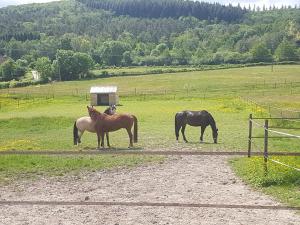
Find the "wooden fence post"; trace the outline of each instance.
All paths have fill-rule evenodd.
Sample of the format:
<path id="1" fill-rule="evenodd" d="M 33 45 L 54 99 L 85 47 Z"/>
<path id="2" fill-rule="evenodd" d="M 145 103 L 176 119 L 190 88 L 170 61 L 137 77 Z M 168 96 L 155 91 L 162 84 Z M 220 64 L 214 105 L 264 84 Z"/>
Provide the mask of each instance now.
<path id="1" fill-rule="evenodd" d="M 252 114 L 250 114 L 249 117 L 249 129 L 248 144 L 248 157 L 252 156 L 251 155 L 252 138 Z"/>
<path id="2" fill-rule="evenodd" d="M 268 120 L 265 120 L 264 130 L 265 128 L 264 137 L 264 175 L 266 176 L 268 172 L 267 164 L 268 156 Z"/>

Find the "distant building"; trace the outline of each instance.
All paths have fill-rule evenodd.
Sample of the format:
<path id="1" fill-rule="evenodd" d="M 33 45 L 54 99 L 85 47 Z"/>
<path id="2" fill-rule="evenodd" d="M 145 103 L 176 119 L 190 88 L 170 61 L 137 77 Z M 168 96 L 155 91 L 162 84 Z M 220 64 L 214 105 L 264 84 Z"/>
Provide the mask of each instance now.
<path id="1" fill-rule="evenodd" d="M 117 87 L 115 86 L 94 86 L 90 88 L 91 101 L 91 105 L 95 106 L 104 105 L 117 105 L 119 101 L 119 98 L 117 94 Z"/>
<path id="2" fill-rule="evenodd" d="M 40 73 L 39 75 L 38 71 L 33 70 L 31 71 L 32 73 L 32 78 L 35 80 L 40 80 Z"/>

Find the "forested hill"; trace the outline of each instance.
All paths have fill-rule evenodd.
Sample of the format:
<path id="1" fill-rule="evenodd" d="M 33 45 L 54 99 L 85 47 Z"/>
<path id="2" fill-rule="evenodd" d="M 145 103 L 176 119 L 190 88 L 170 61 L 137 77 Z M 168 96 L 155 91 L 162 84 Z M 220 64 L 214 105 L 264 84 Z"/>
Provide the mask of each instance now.
<path id="1" fill-rule="evenodd" d="M 87 59 L 90 65 L 103 66 L 173 65 L 188 65 L 221 64 L 225 63 L 238 64 L 279 61 L 298 61 L 300 57 L 300 9 L 291 7 L 271 8 L 260 11 L 249 11 L 236 7 L 188 1 L 173 0 L 64 0 L 43 4 L 34 4 L 8 7 L 0 9 L 0 80 L 20 79 L 26 70 L 36 68 L 47 61 L 48 68 L 55 68 L 51 76 L 55 79 L 58 63 L 62 63 L 62 59 L 70 58 L 79 60 Z M 65 79 L 75 79 L 85 75 L 71 77 L 75 74 L 72 70 Z M 63 68 L 71 67 L 66 64 Z"/>
<path id="2" fill-rule="evenodd" d="M 218 3 L 211 4 L 203 2 L 186 0 L 122 0 L 124 1 L 116 0 L 78 0 L 91 8 L 109 10 L 116 13 L 116 15 L 128 15 L 133 17 L 146 18 L 178 18 L 182 16 L 191 16 L 201 20 L 212 20 L 235 21 L 241 20 L 246 12 L 246 9 L 242 9 L 239 7 L 225 6 Z"/>

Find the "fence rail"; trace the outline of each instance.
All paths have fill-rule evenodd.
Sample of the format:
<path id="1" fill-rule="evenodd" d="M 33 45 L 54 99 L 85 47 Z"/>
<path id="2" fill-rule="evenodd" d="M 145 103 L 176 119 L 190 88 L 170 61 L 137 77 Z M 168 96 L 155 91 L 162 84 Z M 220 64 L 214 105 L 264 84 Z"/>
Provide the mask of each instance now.
<path id="1" fill-rule="evenodd" d="M 235 151 L 227 152 L 221 152 L 217 151 L 213 152 L 212 151 L 208 152 L 192 151 L 158 151 L 136 150 L 113 150 L 101 151 L 97 150 L 79 151 L 36 151 L 38 150 L 32 151 L 28 151 L 11 150 L 7 151 L 0 151 L 0 156 L 3 155 L 151 155 L 180 156 L 201 156 L 205 155 L 210 156 L 246 156 L 248 152 L 244 151 L 240 151 L 234 152 Z M 300 156 L 300 152 L 274 152 L 269 155 L 280 156 Z M 251 152 L 251 155 L 259 156 L 263 154 L 260 152 Z"/>
<path id="2" fill-rule="evenodd" d="M 18 205 L 27 206 L 25 205 L 36 206 L 115 206 L 138 207 L 170 207 L 193 208 L 210 208 L 233 209 L 254 209 L 275 210 L 300 210 L 300 207 L 287 206 L 277 205 L 250 205 L 228 204 L 223 204 L 193 203 L 189 203 L 167 202 L 127 202 L 123 201 L 119 202 L 115 201 L 110 202 L 106 201 L 27 201 L 0 201 L 0 205 L 8 205 L 6 206 Z"/>

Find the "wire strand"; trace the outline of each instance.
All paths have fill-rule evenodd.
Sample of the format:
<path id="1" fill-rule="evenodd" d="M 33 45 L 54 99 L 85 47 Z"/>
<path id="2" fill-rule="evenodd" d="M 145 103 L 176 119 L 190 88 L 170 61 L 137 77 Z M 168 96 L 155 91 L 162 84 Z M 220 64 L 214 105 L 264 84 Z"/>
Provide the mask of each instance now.
<path id="1" fill-rule="evenodd" d="M 272 159 L 268 157 L 268 161 L 269 160 L 274 163 L 280 164 L 281 165 L 295 170 L 299 172 L 300 172 L 300 169 L 289 165 L 276 160 Z"/>

